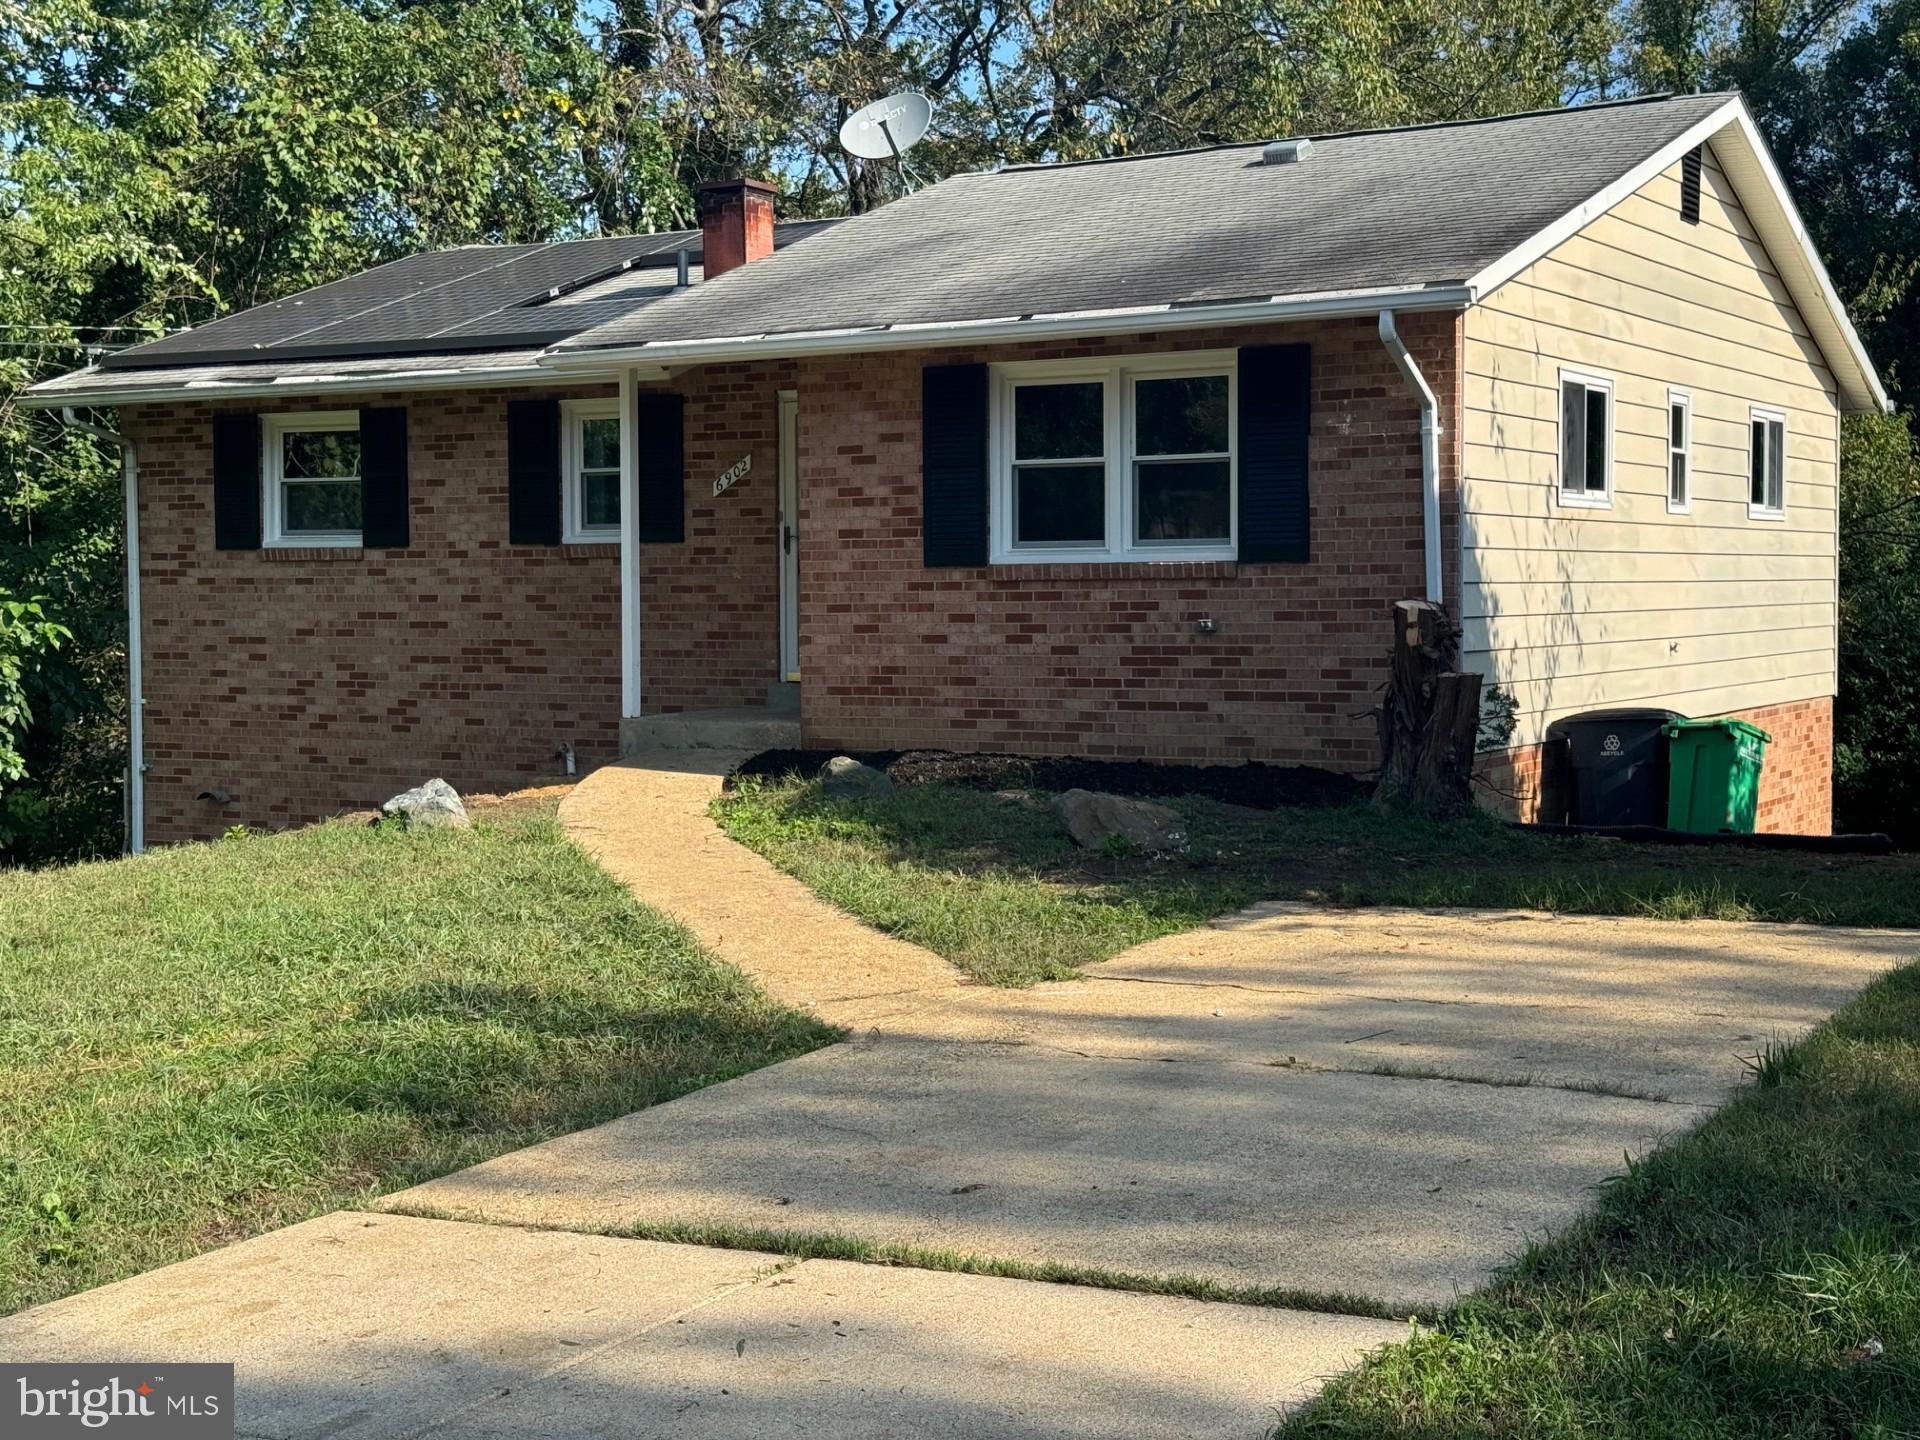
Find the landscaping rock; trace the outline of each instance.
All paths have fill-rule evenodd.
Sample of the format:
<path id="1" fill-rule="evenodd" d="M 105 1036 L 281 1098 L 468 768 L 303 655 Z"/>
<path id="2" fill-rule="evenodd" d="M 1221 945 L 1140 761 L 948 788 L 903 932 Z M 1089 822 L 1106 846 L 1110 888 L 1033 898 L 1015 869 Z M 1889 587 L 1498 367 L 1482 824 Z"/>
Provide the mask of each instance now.
<path id="1" fill-rule="evenodd" d="M 464 828 L 470 826 L 471 822 L 459 794 L 443 779 L 435 778 L 422 785 L 392 797 L 380 807 L 383 816 L 402 818 L 410 825 Z"/>
<path id="2" fill-rule="evenodd" d="M 855 799 L 890 795 L 894 788 L 892 781 L 884 771 L 865 764 L 851 757 L 842 755 L 828 760 L 819 771 L 823 793 L 831 797 Z"/>
<path id="3" fill-rule="evenodd" d="M 1182 818 L 1173 810 L 1150 802 L 1073 788 L 1057 796 L 1053 804 L 1075 842 L 1086 849 L 1105 849 L 1119 843 L 1144 852 L 1160 853 L 1184 850 L 1189 842 Z"/>

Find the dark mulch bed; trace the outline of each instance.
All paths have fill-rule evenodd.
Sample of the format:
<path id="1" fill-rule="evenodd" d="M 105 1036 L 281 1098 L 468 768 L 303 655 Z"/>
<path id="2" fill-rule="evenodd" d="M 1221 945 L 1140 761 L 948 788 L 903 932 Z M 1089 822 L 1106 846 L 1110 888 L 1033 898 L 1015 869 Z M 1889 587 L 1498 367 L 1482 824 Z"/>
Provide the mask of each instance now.
<path id="1" fill-rule="evenodd" d="M 795 773 L 811 775 L 836 754 L 845 754 L 886 771 L 898 785 L 943 783 L 981 790 L 1036 789 L 1055 792 L 1076 788 L 1139 796 L 1201 795 L 1228 804 L 1260 809 L 1345 804 L 1366 795 L 1369 786 L 1352 776 L 1305 766 L 1279 766 L 1253 762 L 1232 766 L 1197 766 L 1143 762 L 922 751 L 858 752 L 786 749 L 765 751 L 742 762 L 735 775 L 778 777 Z"/>

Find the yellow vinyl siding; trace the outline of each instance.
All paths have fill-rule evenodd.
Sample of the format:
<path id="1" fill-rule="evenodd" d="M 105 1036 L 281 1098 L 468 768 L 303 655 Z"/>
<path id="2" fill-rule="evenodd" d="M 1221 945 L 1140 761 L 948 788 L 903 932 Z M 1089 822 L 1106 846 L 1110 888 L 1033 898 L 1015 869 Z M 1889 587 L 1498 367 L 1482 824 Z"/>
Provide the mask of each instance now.
<path id="1" fill-rule="evenodd" d="M 1678 217 L 1680 165 L 1670 168 L 1468 310 L 1464 319 L 1461 594 L 1466 662 L 1514 694 L 1520 708 L 1517 744 L 1537 742 L 1553 719 L 1596 707 L 1655 705 L 1698 716 L 1832 694 L 1835 681 L 1837 386 L 1711 153 L 1703 172 L 1701 224 L 1689 226 Z M 1558 495 L 1560 370 L 1564 367 L 1613 381 L 1612 503 L 1594 510 L 1560 504 Z M 1756 404 L 1787 416 L 1785 520 L 1749 517 L 1748 411 Z M 1682 514 L 1667 508 L 1667 408 L 1670 389 L 1688 392 L 1691 404 L 1689 508 Z"/>

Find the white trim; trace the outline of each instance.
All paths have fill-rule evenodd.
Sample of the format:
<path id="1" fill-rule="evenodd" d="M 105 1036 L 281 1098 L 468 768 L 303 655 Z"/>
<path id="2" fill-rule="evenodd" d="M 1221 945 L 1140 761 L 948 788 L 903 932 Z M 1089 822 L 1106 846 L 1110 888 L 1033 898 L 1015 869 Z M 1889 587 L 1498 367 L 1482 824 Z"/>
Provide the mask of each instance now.
<path id="1" fill-rule="evenodd" d="M 1749 455 L 1746 478 L 1749 519 L 1774 523 L 1786 521 L 1788 513 L 1787 439 L 1788 435 L 1788 416 L 1782 409 L 1762 405 L 1750 405 L 1747 430 Z M 1776 506 L 1752 501 L 1753 426 L 1756 421 L 1779 425 L 1780 503 Z M 1773 456 L 1769 452 L 1769 470 Z"/>
<path id="2" fill-rule="evenodd" d="M 616 544 L 621 538 L 624 523 L 589 528 L 580 520 L 583 513 L 583 426 L 587 420 L 619 420 L 621 413 L 621 402 L 617 396 L 586 399 L 569 399 L 562 402 L 561 450 L 562 508 L 562 542 L 568 544 Z M 625 454 L 623 448 L 620 458 L 620 474 L 625 474 Z M 626 509 L 622 484 L 622 521 Z"/>
<path id="3" fill-rule="evenodd" d="M 1329 291 L 1219 304 L 1157 305 L 971 320 L 735 336 L 668 342 L 647 342 L 582 350 L 555 349 L 540 357 L 543 366 L 566 371 L 628 359 L 662 364 L 674 361 L 712 363 L 818 354 L 860 353 L 1054 337 L 1092 337 L 1150 330 L 1156 333 L 1224 325 L 1374 315 L 1384 304 L 1403 311 L 1460 310 L 1475 298 L 1465 285 L 1433 285 Z"/>
<path id="4" fill-rule="evenodd" d="M 1680 388 L 1669 388 L 1667 394 L 1667 511 L 1671 514 L 1689 514 L 1694 478 L 1692 440 L 1691 391 Z M 1676 454 L 1682 458 L 1684 483 L 1682 496 L 1676 501 L 1673 495 L 1673 459 Z M 1672 411 L 1678 405 L 1684 414 L 1681 443 L 1677 448 L 1672 442 Z"/>
<path id="5" fill-rule="evenodd" d="M 1611 509 L 1613 505 L 1616 426 L 1615 382 L 1610 376 L 1569 367 L 1559 367 L 1556 391 L 1555 495 L 1558 506 L 1575 509 Z M 1605 472 L 1603 490 L 1597 495 L 1589 489 L 1582 492 L 1569 492 L 1565 487 L 1566 437 L 1564 433 L 1565 400 L 1564 389 L 1570 383 L 1578 384 L 1589 390 L 1598 389 L 1606 394 Z"/>
<path id="6" fill-rule="evenodd" d="M 992 366 L 990 393 L 991 478 L 990 483 L 990 564 L 999 565 L 1066 563 L 1162 563 L 1230 560 L 1236 557 L 1238 505 L 1237 352 L 1229 350 L 1153 353 L 1100 359 L 1012 362 Z M 1137 489 L 1135 478 L 1133 387 L 1138 380 L 1220 375 L 1227 378 L 1229 494 L 1227 539 L 1217 542 L 1137 541 Z M 1103 385 L 1103 453 L 1098 459 L 1106 471 L 1103 543 L 1013 543 L 1013 394 L 1024 385 L 1077 382 Z M 1095 464 L 1095 457 L 1085 457 L 1079 464 Z M 1218 460 L 1212 452 L 1195 458 Z"/>
<path id="7" fill-rule="evenodd" d="M 444 368 L 349 375 L 289 376 L 270 381 L 233 382 L 214 380 L 197 380 L 167 384 L 156 382 L 141 386 L 116 386 L 87 389 L 76 386 L 39 393 L 27 391 L 18 398 L 28 408 L 86 405 L 100 407 L 179 400 L 211 395 L 224 399 L 265 398 L 523 386 L 554 383 L 553 371 L 539 364 L 507 367 L 463 369 Z M 569 382 L 613 381 L 619 372 L 611 365 L 569 374 Z M 154 370 L 149 374 L 164 377 L 165 370 Z M 666 378 L 663 373 L 646 378 Z"/>
<path id="8" fill-rule="evenodd" d="M 1842 370 L 1854 373 L 1854 409 L 1893 410 L 1891 402 L 1812 241 L 1763 136 L 1743 100 L 1736 96 L 1583 202 L 1474 275 L 1466 284 L 1473 303 L 1483 299 L 1680 160 L 1688 151 L 1714 140 L 1716 160 L 1740 189 L 1735 169 L 1751 171 L 1765 193 L 1760 197 L 1741 196 L 1752 221 L 1766 243 L 1769 229 L 1776 230 L 1804 266 L 1804 273 L 1790 274 L 1791 266 L 1781 266 L 1783 279 L 1815 333 L 1815 341 L 1838 378 Z M 1781 245 L 1765 245 L 1779 267 Z"/>
<path id="9" fill-rule="evenodd" d="M 1475 274 L 1467 283 L 1477 299 L 1483 298 L 1582 230 L 1590 222 L 1610 210 L 1679 161 L 1681 157 L 1739 119 L 1743 110 L 1738 100 L 1730 97 L 1726 103 L 1581 203 Z"/>
<path id="10" fill-rule="evenodd" d="M 622 718 L 635 718 L 642 713 L 642 662 L 643 658 L 641 548 L 638 540 L 637 449 L 637 403 L 635 371 L 628 369 L 619 373 L 617 403 L 620 427 L 621 505 L 619 539 L 620 602 L 622 674 Z"/>
<path id="11" fill-rule="evenodd" d="M 282 438 L 291 433 L 346 432 L 360 433 L 360 416 L 357 410 L 270 413 L 261 417 L 263 507 L 262 512 L 262 548 L 360 548 L 363 543 L 363 527 L 351 530 L 290 532 L 285 528 L 284 484 L 335 483 L 324 479 L 288 481 L 283 473 L 284 455 Z"/>

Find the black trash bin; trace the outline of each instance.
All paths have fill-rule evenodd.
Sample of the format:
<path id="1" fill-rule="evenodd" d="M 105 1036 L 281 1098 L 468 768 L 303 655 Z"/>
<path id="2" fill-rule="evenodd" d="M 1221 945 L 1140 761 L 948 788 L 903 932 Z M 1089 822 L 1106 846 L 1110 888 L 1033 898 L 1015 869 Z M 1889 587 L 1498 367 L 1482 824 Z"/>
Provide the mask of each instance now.
<path id="1" fill-rule="evenodd" d="M 1669 781 L 1667 741 L 1662 728 L 1676 716 L 1668 710 L 1634 709 L 1595 712 L 1558 721 L 1549 732 L 1565 738 L 1571 789 L 1568 817 L 1573 824 L 1613 826 L 1666 824 Z"/>

